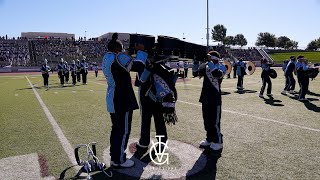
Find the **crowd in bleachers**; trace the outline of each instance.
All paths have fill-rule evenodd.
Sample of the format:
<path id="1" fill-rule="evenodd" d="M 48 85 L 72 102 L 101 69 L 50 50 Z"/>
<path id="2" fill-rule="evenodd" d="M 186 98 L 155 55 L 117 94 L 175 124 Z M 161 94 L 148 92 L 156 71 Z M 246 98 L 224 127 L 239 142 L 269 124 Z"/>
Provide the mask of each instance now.
<path id="1" fill-rule="evenodd" d="M 44 58 L 54 58 L 58 59 L 62 58 L 67 58 L 70 60 L 81 59 L 84 55 L 88 60 L 101 57 L 107 52 L 107 41 L 99 41 L 96 39 L 86 41 L 85 39 L 79 38 L 79 40 L 71 39 L 63 39 L 65 40 L 51 38 L 45 39 L 29 40 L 21 38 L 11 39 L 6 38 L 8 37 L 0 37 L 0 62 L 6 62 L 4 63 L 0 63 L 0 65 L 7 64 L 5 65 L 21 66 L 19 65 L 26 66 L 30 61 L 30 52 L 35 62 L 41 63 Z M 261 60 L 261 55 L 255 48 L 243 49 L 235 49 L 227 48 L 227 49 L 223 46 L 217 46 L 213 48 L 221 54 L 222 58 L 228 58 L 233 59 L 233 57 L 238 58 L 244 58 L 244 60 L 257 61 Z M 28 41 L 31 45 L 29 50 Z"/>
<path id="2" fill-rule="evenodd" d="M 66 57 L 77 58 L 81 56 L 85 56 L 88 58 L 95 58 L 103 56 L 106 53 L 107 49 L 107 43 L 106 43 L 99 41 L 80 41 L 64 40 L 66 41 L 58 40 L 35 40 L 31 42 L 33 42 L 36 56 L 41 57 L 46 57 L 50 56 L 59 57 Z"/>
<path id="3" fill-rule="evenodd" d="M 246 61 L 260 61 L 262 57 L 258 51 L 254 48 L 251 48 L 247 49 L 230 49 L 228 50 L 231 55 L 238 59 L 241 58 L 242 58 Z"/>
<path id="4" fill-rule="evenodd" d="M 30 57 L 28 45 L 28 41 L 24 39 L 5 39 L 3 36 L 0 40 L 0 58 L 1 66 L 15 65 L 20 66 L 25 66 L 29 63 L 30 59 Z"/>

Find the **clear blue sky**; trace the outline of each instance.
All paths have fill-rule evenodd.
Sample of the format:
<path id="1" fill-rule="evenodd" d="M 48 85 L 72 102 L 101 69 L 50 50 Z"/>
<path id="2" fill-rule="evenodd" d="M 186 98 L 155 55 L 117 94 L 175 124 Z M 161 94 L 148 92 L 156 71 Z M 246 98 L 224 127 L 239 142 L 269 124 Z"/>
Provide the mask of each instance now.
<path id="1" fill-rule="evenodd" d="M 58 32 L 75 33 L 76 37 L 83 36 L 87 30 L 87 37 L 96 37 L 107 32 L 122 32 L 139 33 L 157 35 L 166 35 L 181 38 L 185 37 L 188 41 L 201 44 L 206 44 L 206 0 L 0 0 L 0 18 L 1 22 L 0 31 L 0 35 L 19 36 L 21 32 L 41 31 L 42 32 Z M 227 28 L 227 35 L 235 35 L 242 32 L 248 41 L 248 46 L 254 46 L 258 32 L 268 32 L 273 33 L 277 36 L 285 35 L 294 40 L 299 42 L 299 47 L 304 47 L 312 40 L 320 37 L 320 0 L 209 0 L 210 15 L 209 26 L 211 28 L 217 24 L 224 24 Z"/>

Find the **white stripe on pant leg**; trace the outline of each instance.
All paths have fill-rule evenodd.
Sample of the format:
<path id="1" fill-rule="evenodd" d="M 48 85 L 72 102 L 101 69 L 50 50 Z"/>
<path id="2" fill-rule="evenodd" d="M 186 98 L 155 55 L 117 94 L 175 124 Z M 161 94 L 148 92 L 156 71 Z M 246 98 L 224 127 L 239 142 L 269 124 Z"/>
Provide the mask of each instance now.
<path id="1" fill-rule="evenodd" d="M 219 139 L 218 143 L 221 144 L 222 140 L 221 139 L 221 133 L 219 128 L 218 125 L 220 121 L 220 117 L 219 119 L 220 115 L 221 112 L 220 111 L 220 106 L 217 106 L 217 110 L 216 125 L 215 126 L 217 130 L 218 138 Z"/>
<path id="2" fill-rule="evenodd" d="M 128 116 L 129 112 L 126 112 L 125 117 L 125 132 L 123 136 L 121 147 L 121 149 L 120 162 L 123 163 L 122 161 L 124 154 L 125 147 L 124 147 L 125 145 L 126 137 L 128 133 Z"/>
<path id="3" fill-rule="evenodd" d="M 138 90 L 138 94 L 140 109 L 140 125 L 141 131 L 140 134 L 142 131 L 142 108 L 141 97 L 140 92 L 141 94 L 141 86 L 139 86 Z M 140 135 L 141 137 L 141 134 Z M 139 145 L 139 142 L 138 143 Z"/>

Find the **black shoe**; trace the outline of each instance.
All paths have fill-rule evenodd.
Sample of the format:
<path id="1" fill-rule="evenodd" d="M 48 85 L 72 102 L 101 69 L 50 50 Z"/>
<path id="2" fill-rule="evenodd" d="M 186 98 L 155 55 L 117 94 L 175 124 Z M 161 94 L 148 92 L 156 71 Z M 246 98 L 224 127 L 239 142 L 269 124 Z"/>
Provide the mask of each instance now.
<path id="1" fill-rule="evenodd" d="M 136 151 L 133 156 L 138 159 L 141 159 L 147 152 L 148 151 L 148 147 L 141 147 L 140 145 L 136 144 Z"/>

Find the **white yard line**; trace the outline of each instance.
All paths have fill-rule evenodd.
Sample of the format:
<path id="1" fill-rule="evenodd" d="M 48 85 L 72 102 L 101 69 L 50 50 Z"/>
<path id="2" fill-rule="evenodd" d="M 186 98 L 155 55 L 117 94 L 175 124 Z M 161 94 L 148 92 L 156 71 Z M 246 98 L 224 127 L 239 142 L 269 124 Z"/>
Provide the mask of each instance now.
<path id="1" fill-rule="evenodd" d="M 107 84 L 105 83 L 93 82 L 94 83 L 100 85 L 107 86 Z"/>
<path id="2" fill-rule="evenodd" d="M 284 125 L 298 128 L 312 131 L 319 132 L 320 132 L 320 129 L 311 128 L 303 126 L 293 124 L 289 123 L 287 123 L 275 120 L 261 117 L 248 114 L 229 110 L 222 110 L 222 111 L 243 116 L 247 116 L 264 121 L 272 122 Z M 201 107 L 201 104 L 197 104 L 184 101 L 178 100 L 178 102 L 182 103 L 196 106 Z"/>
<path id="3" fill-rule="evenodd" d="M 72 165 L 76 165 L 77 163 L 74 157 L 74 149 L 66 137 L 56 121 L 41 98 L 40 96 L 27 76 L 25 76 L 29 83 L 32 88 L 33 91 L 45 114 L 51 125 L 60 142 Z M 78 166 L 74 166 L 74 169 L 78 171 L 81 168 Z"/>

